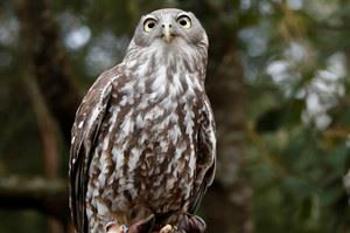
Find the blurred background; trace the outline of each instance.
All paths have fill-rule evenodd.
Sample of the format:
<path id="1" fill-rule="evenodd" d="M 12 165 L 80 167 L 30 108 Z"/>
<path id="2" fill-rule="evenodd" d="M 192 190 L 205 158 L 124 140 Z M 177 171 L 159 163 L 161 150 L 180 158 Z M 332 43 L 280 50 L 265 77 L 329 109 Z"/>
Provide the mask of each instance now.
<path id="1" fill-rule="evenodd" d="M 350 1 L 346 0 L 155 0 L 84 0 L 1 0 L 0 5 L 0 233 L 57 233 L 68 232 L 67 178 L 70 131 L 74 114 L 81 97 L 102 71 L 120 62 L 123 57 L 134 28 L 141 15 L 158 8 L 173 6 L 194 12 L 207 30 L 211 44 L 207 88 L 215 113 L 218 129 L 218 168 L 216 180 L 202 204 L 200 214 L 207 220 L 209 233 L 277 233 L 286 232 L 297 233 L 350 232 L 350 216 L 346 188 L 350 186 L 350 177 L 345 175 L 350 167 L 350 78 Z"/>

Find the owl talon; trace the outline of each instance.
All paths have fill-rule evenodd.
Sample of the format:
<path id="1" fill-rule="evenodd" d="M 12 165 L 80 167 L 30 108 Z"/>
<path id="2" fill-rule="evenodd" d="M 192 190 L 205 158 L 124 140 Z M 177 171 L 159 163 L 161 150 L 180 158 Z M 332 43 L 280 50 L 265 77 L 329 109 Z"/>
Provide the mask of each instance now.
<path id="1" fill-rule="evenodd" d="M 128 233 L 128 229 L 127 225 L 123 225 L 125 224 L 118 226 L 119 225 L 115 222 L 111 222 L 107 224 L 105 228 L 105 232 L 108 233 Z"/>
<path id="2" fill-rule="evenodd" d="M 175 233 L 176 229 L 176 227 L 169 224 L 168 224 L 162 228 L 159 233 Z"/>

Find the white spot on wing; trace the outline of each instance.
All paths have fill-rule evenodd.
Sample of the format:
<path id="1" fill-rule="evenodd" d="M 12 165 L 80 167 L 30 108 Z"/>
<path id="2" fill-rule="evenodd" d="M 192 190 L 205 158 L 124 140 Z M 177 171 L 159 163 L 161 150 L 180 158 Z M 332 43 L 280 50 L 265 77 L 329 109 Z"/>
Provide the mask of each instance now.
<path id="1" fill-rule="evenodd" d="M 129 159 L 128 168 L 129 166 L 129 172 L 133 171 L 134 170 L 135 170 L 137 164 L 140 158 L 141 151 L 139 149 L 135 148 L 134 147 L 131 151 L 131 155 Z"/>

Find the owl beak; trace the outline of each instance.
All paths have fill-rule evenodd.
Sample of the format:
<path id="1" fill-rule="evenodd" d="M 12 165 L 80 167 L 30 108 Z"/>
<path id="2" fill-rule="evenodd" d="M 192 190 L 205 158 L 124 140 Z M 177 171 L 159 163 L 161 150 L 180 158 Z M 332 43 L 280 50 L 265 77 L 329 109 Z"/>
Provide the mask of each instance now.
<path id="1" fill-rule="evenodd" d="M 163 24 L 162 27 L 162 37 L 165 42 L 170 43 L 171 43 L 173 39 L 175 36 L 173 32 L 172 25 L 170 24 Z"/>

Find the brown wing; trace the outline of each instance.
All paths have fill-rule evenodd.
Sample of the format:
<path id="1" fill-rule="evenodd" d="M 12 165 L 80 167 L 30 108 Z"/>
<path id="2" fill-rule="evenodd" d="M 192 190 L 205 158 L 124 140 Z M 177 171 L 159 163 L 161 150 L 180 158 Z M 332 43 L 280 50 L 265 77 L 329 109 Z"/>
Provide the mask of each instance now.
<path id="1" fill-rule="evenodd" d="M 96 145 L 96 137 L 99 133 L 100 127 L 106 112 L 109 107 L 109 101 L 111 97 L 112 89 L 112 82 L 118 77 L 120 72 L 117 66 L 101 75 L 89 90 L 78 109 L 76 114 L 75 121 L 72 128 L 72 141 L 70 151 L 70 166 L 69 170 L 70 182 L 70 205 L 73 222 L 76 228 L 77 232 L 82 233 L 88 232 L 87 227 L 88 227 L 85 210 L 85 195 L 87 186 L 89 165 L 91 160 L 92 154 Z"/>
<path id="2" fill-rule="evenodd" d="M 201 200 L 206 192 L 208 187 L 212 184 L 215 176 L 216 166 L 216 135 L 215 122 L 208 98 L 205 96 L 204 106 L 201 112 L 199 124 L 199 128 L 197 136 L 197 154 L 196 173 L 195 188 L 191 203 L 189 213 L 195 213 L 199 206 Z"/>

